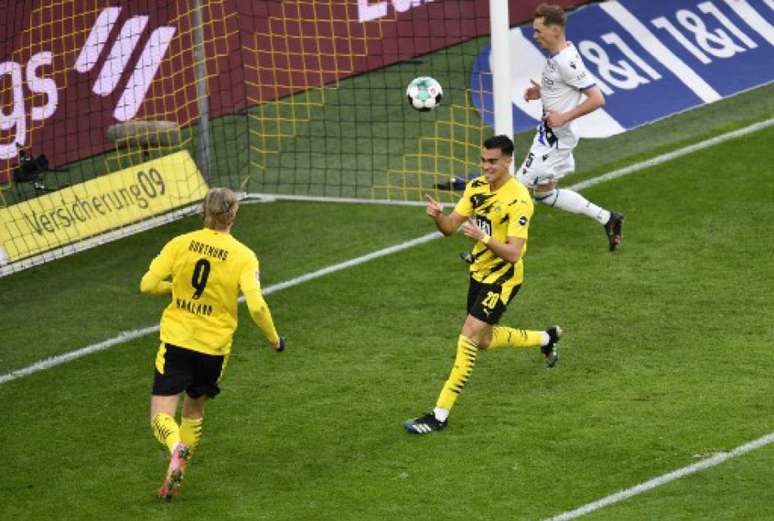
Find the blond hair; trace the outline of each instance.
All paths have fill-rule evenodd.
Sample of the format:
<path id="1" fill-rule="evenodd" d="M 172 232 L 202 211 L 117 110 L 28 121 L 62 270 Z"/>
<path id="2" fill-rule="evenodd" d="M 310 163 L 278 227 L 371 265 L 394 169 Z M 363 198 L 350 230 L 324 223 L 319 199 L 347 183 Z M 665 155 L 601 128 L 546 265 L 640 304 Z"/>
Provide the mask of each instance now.
<path id="1" fill-rule="evenodd" d="M 566 15 L 563 9 L 560 5 L 552 4 L 542 3 L 536 7 L 536 18 L 543 18 L 543 24 L 547 26 L 554 25 L 564 28 L 566 25 Z"/>
<path id="2" fill-rule="evenodd" d="M 227 188 L 211 188 L 204 198 L 202 207 L 204 223 L 207 228 L 216 229 L 222 229 L 227 227 L 233 223 L 236 217 L 238 206 L 238 201 L 235 193 Z"/>

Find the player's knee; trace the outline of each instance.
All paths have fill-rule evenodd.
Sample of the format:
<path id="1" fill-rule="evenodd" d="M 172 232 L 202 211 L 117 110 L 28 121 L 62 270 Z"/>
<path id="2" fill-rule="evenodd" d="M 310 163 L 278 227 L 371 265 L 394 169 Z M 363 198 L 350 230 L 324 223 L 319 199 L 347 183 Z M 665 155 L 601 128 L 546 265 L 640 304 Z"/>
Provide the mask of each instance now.
<path id="1" fill-rule="evenodd" d="M 490 345 L 492 341 L 492 337 L 491 330 L 487 330 L 482 336 L 478 344 L 478 349 L 481 351 L 486 351 Z"/>
<path id="2" fill-rule="evenodd" d="M 491 326 L 471 316 L 470 315 L 463 325 L 461 334 L 469 339 L 481 350 L 486 348 L 483 346 L 488 346 L 491 341 Z"/>
<path id="3" fill-rule="evenodd" d="M 460 334 L 475 343 L 478 344 L 480 333 L 477 328 L 473 327 L 467 323 L 464 324 Z"/>
<path id="4" fill-rule="evenodd" d="M 554 206 L 558 197 L 558 190 L 554 188 L 548 191 L 535 192 L 534 195 L 535 200 L 539 202 L 550 206 Z"/>

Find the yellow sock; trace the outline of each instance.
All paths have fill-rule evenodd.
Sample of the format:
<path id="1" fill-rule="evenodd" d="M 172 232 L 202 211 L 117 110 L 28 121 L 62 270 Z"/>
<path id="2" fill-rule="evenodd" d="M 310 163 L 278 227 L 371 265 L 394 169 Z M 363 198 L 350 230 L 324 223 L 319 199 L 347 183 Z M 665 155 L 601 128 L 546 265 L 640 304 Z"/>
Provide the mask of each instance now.
<path id="1" fill-rule="evenodd" d="M 177 443 L 181 441 L 180 434 L 180 429 L 173 417 L 165 413 L 157 413 L 151 421 L 151 425 L 152 431 L 155 437 L 161 444 L 166 446 L 171 453 Z"/>
<path id="2" fill-rule="evenodd" d="M 457 348 L 457 352 L 454 366 L 441 392 L 437 402 L 437 407 L 448 411 L 452 408 L 459 394 L 471 375 L 473 371 L 478 350 L 477 346 L 467 337 L 460 335 L 458 339 Z"/>
<path id="3" fill-rule="evenodd" d="M 195 418 L 181 417 L 180 434 L 181 441 L 187 445 L 192 452 L 200 441 L 202 430 L 203 417 Z"/>
<path id="4" fill-rule="evenodd" d="M 504 348 L 521 348 L 540 347 L 542 338 L 545 333 L 544 331 L 536 331 L 506 327 L 501 326 L 493 327 L 491 343 L 484 350 L 491 351 Z"/>

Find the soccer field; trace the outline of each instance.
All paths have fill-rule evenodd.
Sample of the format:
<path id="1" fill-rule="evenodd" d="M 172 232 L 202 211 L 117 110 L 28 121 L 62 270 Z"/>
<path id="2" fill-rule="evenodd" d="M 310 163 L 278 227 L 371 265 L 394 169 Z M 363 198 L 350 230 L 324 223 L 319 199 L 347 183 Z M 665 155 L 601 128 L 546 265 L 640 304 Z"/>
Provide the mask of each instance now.
<path id="1" fill-rule="evenodd" d="M 181 497 L 167 505 L 154 497 L 167 465 L 148 426 L 147 409 L 157 335 L 146 335 L 92 355 L 0 385 L 0 519 L 29 520 L 55 519 L 434 520 L 546 519 L 774 432 L 771 290 L 774 286 L 772 222 L 774 218 L 774 128 L 770 128 L 586 190 L 592 200 L 627 213 L 623 249 L 611 255 L 601 228 L 585 219 L 538 206 L 531 230 L 525 285 L 501 322 L 538 329 L 558 322 L 565 330 L 559 366 L 547 371 L 538 351 L 483 353 L 445 431 L 428 437 L 408 436 L 400 423 L 432 406 L 451 366 L 464 313 L 467 278 L 458 254 L 470 245 L 463 236 L 431 241 L 268 295 L 279 331 L 290 339 L 286 353 L 271 353 L 243 307 L 222 394 L 208 406 L 203 440 L 187 474 Z M 119 332 L 155 325 L 167 299 L 139 296 L 138 283 L 149 261 L 170 237 L 199 225 L 193 218 L 3 278 L 0 301 L 3 311 L 0 375 L 112 337 Z M 420 208 L 295 203 L 244 205 L 233 232 L 261 258 L 264 287 L 430 233 L 434 228 Z M 774 518 L 770 468 L 774 446 L 769 446 L 587 515 L 590 520 L 712 519 L 761 520 Z M 628 164 L 659 147 L 677 147 L 664 136 L 611 155 L 616 167 Z M 673 118 L 674 127 L 694 125 L 694 135 L 712 133 L 727 123 L 712 119 L 710 107 L 701 126 L 700 110 Z M 604 150 L 604 141 L 583 141 L 578 151 Z M 577 179 L 602 173 L 595 165 Z"/>

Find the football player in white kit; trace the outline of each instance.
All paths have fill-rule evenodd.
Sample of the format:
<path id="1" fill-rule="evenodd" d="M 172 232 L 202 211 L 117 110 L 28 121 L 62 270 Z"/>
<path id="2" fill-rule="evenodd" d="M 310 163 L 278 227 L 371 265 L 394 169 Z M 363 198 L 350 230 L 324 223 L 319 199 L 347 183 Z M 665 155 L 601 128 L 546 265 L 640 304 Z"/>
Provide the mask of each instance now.
<path id="1" fill-rule="evenodd" d="M 543 70 L 540 85 L 533 80 L 531 85 L 524 93 L 525 100 L 541 100 L 543 107 L 543 118 L 529 152 L 517 173 L 518 180 L 532 190 L 535 201 L 573 213 L 586 215 L 603 225 L 608 238 L 610 251 L 613 251 L 621 245 L 624 216 L 598 206 L 573 190 L 556 188 L 558 181 L 567 174 L 574 171 L 573 150 L 579 140 L 573 128 L 574 120 L 603 106 L 605 101 L 602 93 L 587 70 L 578 52 L 572 43 L 567 41 L 565 36 L 566 16 L 561 6 L 542 3 L 537 8 L 533 24 L 534 38 L 538 45 L 550 53 Z"/>

